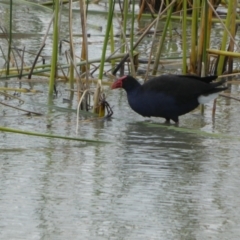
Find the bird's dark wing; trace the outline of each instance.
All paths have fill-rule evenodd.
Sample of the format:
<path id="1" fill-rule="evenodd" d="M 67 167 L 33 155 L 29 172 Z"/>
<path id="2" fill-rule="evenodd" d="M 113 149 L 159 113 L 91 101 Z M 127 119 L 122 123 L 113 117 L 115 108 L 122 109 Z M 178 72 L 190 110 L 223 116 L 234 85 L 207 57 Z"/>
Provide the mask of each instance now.
<path id="1" fill-rule="evenodd" d="M 188 75 L 185 79 L 184 76 L 179 77 L 179 75 L 163 75 L 161 76 L 155 77 L 149 80 L 145 83 L 141 87 L 143 91 L 145 91 L 149 92 L 149 95 L 154 94 L 160 93 L 164 94 L 168 96 L 172 96 L 179 103 L 184 103 L 203 95 L 209 94 L 222 91 L 226 89 L 227 88 L 217 88 L 215 87 L 220 86 L 224 82 L 208 83 L 204 82 L 197 79 L 188 77 Z"/>
<path id="2" fill-rule="evenodd" d="M 203 77 L 201 77 L 194 75 L 177 75 L 177 77 L 185 79 L 188 78 L 197 80 L 207 83 L 213 82 L 212 81 L 217 79 L 219 77 L 215 75 Z"/>

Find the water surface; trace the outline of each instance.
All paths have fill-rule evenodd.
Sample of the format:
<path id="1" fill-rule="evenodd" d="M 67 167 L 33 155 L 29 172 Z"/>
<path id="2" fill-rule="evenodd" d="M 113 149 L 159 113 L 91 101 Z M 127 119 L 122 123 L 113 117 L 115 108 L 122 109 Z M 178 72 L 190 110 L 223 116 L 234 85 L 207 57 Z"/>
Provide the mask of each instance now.
<path id="1" fill-rule="evenodd" d="M 158 239 L 168 240 L 185 239 L 240 239 L 239 225 L 240 205 L 239 187 L 240 183 L 239 166 L 240 152 L 239 126 L 240 122 L 240 106 L 238 102 L 223 98 L 218 98 L 216 116 L 212 119 L 212 103 L 207 105 L 203 117 L 198 110 L 181 117 L 179 126 L 168 127 L 161 118 L 146 119 L 133 112 L 127 104 L 126 95 L 123 91 L 111 91 L 105 87 L 108 102 L 113 106 L 114 115 L 109 121 L 89 120 L 89 117 L 81 116 L 77 137 L 109 141 L 111 144 L 93 144 L 71 141 L 41 138 L 0 132 L 0 240 L 27 239 L 129 239 L 133 240 Z M 76 120 L 76 112 L 64 111 L 54 107 L 48 108 L 47 96 L 48 88 L 47 84 L 35 84 L 34 88 L 43 91 L 38 94 L 23 94 L 19 97 L 25 100 L 24 108 L 43 113 L 43 116 L 28 116 L 19 111 L 1 106 L 0 125 L 24 130 L 70 136 L 75 136 Z M 28 25 L 15 26 L 19 32 L 37 28 L 42 34 L 46 30 L 51 14 L 44 13 L 39 21 L 30 21 L 35 15 L 28 14 Z M 53 106 L 76 109 L 76 97 L 71 104 L 63 103 L 63 98 L 69 98 L 69 92 L 64 91 L 68 86 L 64 84 L 58 84 L 59 95 L 53 102 Z M 37 36 L 26 40 L 18 39 L 18 45 L 25 44 L 32 50 L 38 49 L 42 40 Z M 103 37 L 95 37 L 94 47 L 90 52 L 91 57 L 100 56 Z M 233 93 L 238 93 L 238 85 L 229 87 Z M 51 48 L 48 44 L 42 53 L 48 55 Z M 8 100 L 8 104 L 17 104 L 16 100 Z M 104 16 L 99 19 L 99 25 L 105 21 Z M 8 86 L 18 87 L 18 83 L 13 83 Z M 22 12 L 18 14 L 21 18 L 25 16 Z M 148 43 L 138 49 L 145 49 Z M 30 87 L 25 82 L 22 87 Z M 33 60 L 29 55 L 29 63 Z M 1 101 L 7 100 L 1 96 Z M 5 40 L 1 39 L 1 45 Z M 97 34 L 98 30 L 92 31 Z"/>

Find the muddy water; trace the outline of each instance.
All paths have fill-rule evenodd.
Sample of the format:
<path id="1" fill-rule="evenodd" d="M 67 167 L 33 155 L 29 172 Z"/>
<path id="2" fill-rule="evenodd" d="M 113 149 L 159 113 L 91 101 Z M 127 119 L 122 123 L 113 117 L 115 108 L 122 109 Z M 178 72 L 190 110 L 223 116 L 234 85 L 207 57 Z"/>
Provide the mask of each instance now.
<path id="1" fill-rule="evenodd" d="M 240 233 L 240 198 L 239 194 L 240 177 L 239 173 L 240 165 L 239 139 L 240 107 L 239 102 L 222 98 L 218 98 L 216 117 L 212 119 L 212 104 L 207 105 L 203 116 L 200 115 L 199 110 L 181 117 L 179 127 L 165 125 L 162 119 L 146 119 L 134 113 L 129 107 L 126 101 L 126 94 L 122 91 L 111 91 L 106 88 L 107 100 L 113 107 L 114 112 L 113 119 L 106 121 L 96 120 L 87 122 L 85 116 L 81 118 L 78 137 L 109 141 L 109 144 L 91 144 L 60 140 L 40 138 L 0 132 L 0 240 L 17 239 L 134 239 L 138 240 L 153 239 L 240 239 Z M 33 87 L 44 92 L 36 95 L 28 94 L 19 96 L 26 101 L 22 107 L 43 113 L 43 116 L 27 116 L 13 109 L 1 106 L 0 125 L 25 130 L 71 136 L 75 136 L 76 113 L 47 107 L 47 84 L 37 84 Z M 60 94 L 53 102 L 53 106 L 68 108 L 70 104 L 62 102 L 63 98 L 69 98 L 69 93 L 65 91 L 66 85 L 59 83 L 58 88 Z M 41 44 L 35 37 L 28 46 L 33 48 Z M 238 86 L 234 86 L 230 89 L 237 94 Z M 46 28 L 47 19 L 39 21 Z M 76 99 L 73 99 L 72 109 L 76 108 Z M 7 101 L 14 105 L 16 101 Z M 29 87 L 26 83 L 22 87 Z"/>

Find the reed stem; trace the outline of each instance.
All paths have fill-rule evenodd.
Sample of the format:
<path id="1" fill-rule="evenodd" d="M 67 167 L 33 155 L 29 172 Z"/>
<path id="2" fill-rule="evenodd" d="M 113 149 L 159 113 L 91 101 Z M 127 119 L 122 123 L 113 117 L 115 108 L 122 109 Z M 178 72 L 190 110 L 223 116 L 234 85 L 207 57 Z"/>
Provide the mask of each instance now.
<path id="1" fill-rule="evenodd" d="M 6 75 L 9 75 L 9 71 L 10 65 L 11 56 L 12 40 L 12 16 L 13 6 L 13 2 L 14 1 L 10 0 L 10 14 L 9 19 L 10 17 L 9 22 L 9 35 L 8 50 L 7 65 Z"/>
<path id="2" fill-rule="evenodd" d="M 51 70 L 49 84 L 49 95 L 52 96 L 54 89 L 55 79 L 57 71 L 58 52 L 58 36 L 59 30 L 58 25 L 59 13 L 60 5 L 59 0 L 55 0 L 54 4 L 55 8 L 54 22 L 53 29 L 53 40 L 52 53 L 51 66 Z"/>
<path id="3" fill-rule="evenodd" d="M 159 46 L 156 54 L 155 61 L 153 67 L 152 75 L 156 75 L 159 64 L 159 62 L 160 58 L 164 43 L 168 28 L 169 22 L 170 22 L 173 8 L 174 4 L 172 3 L 176 1 L 173 1 L 170 6 L 169 4 L 167 8 L 168 9 L 168 13 L 166 23 L 165 23 L 162 35 L 159 41 Z M 160 13 L 159 14 L 160 16 Z"/>
<path id="4" fill-rule="evenodd" d="M 187 16 L 187 1 L 183 1 L 183 12 L 182 29 L 182 41 L 183 57 L 182 62 L 183 60 L 182 67 L 182 73 L 185 74 L 186 74 L 187 70 L 187 56 L 186 58 L 187 54 L 187 18 L 186 20 Z"/>
<path id="5" fill-rule="evenodd" d="M 196 68 L 197 52 L 197 48 L 198 36 L 197 38 L 198 31 L 197 33 L 198 27 L 198 0 L 193 0 L 192 18 L 191 33 L 191 46 L 190 63 L 190 72 L 192 73 L 196 73 Z"/>
<path id="6" fill-rule="evenodd" d="M 75 58 L 75 54 L 73 40 L 72 22 L 72 0 L 69 0 L 69 33 L 70 49 L 70 56 L 72 60 L 72 61 L 70 60 L 69 78 L 69 80 L 70 88 L 73 89 L 74 87 L 74 70 Z"/>
<path id="7" fill-rule="evenodd" d="M 226 20 L 226 29 L 224 29 L 224 31 L 222 39 L 221 50 L 226 50 L 226 46 L 229 34 L 231 20 L 231 16 L 234 9 L 233 10 L 234 5 L 234 1 L 230 0 L 232 1 L 228 1 L 228 10 Z M 219 75 L 223 72 L 224 64 L 225 57 L 221 55 L 219 58 L 217 69 L 217 75 Z"/>
<path id="8" fill-rule="evenodd" d="M 114 12 L 115 0 L 110 0 L 109 3 L 109 9 L 107 23 L 105 34 L 105 36 L 104 40 L 102 53 L 101 62 L 99 70 L 99 79 L 102 80 L 103 76 L 103 75 L 105 60 L 106 53 L 107 47 L 109 36 L 110 29 L 112 24 L 113 14 Z"/>
<path id="9" fill-rule="evenodd" d="M 130 55 L 133 56 L 134 56 L 134 30 L 135 16 L 136 15 L 132 14 L 131 21 L 131 26 L 130 41 Z M 135 0 L 132 0 L 131 5 L 132 3 L 132 13 L 136 12 L 135 11 Z M 133 76 L 135 75 L 135 71 L 134 66 L 130 65 L 132 66 L 131 72 Z"/>

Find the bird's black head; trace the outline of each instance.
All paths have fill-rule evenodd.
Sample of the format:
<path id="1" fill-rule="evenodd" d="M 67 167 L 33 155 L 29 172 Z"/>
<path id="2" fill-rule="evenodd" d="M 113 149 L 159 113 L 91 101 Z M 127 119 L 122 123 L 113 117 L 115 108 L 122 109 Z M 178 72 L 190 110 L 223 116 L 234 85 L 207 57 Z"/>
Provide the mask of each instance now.
<path id="1" fill-rule="evenodd" d="M 126 90 L 126 91 L 130 91 L 135 89 L 140 86 L 140 83 L 134 78 L 131 76 L 128 75 L 124 76 L 118 79 L 113 83 L 111 88 L 114 89 L 118 88 L 122 88 Z"/>

